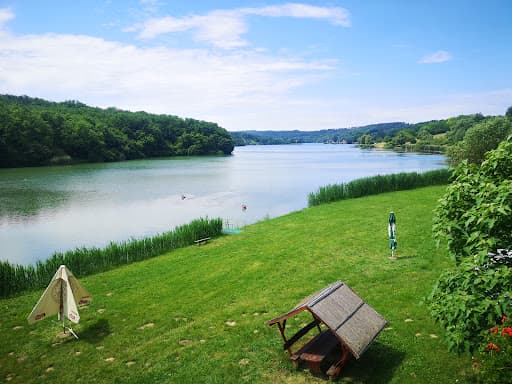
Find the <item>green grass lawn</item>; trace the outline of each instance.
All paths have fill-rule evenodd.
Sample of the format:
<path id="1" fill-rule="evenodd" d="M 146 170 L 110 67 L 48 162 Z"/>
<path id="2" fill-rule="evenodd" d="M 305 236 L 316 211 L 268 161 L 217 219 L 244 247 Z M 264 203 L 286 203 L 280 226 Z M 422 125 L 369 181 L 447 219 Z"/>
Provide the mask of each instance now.
<path id="1" fill-rule="evenodd" d="M 388 327 L 359 360 L 351 360 L 342 372 L 339 382 L 364 383 L 462 383 L 471 370 L 469 357 L 448 353 L 442 329 L 432 322 L 422 301 L 443 269 L 451 265 L 444 249 L 437 249 L 431 237 L 432 210 L 444 187 L 432 187 L 339 202 L 308 209 L 246 227 L 241 234 L 220 237 L 203 246 L 192 246 L 155 258 L 82 279 L 82 283 L 92 294 L 94 301 L 80 312 L 82 320 L 74 329 L 81 339 L 59 338 L 60 329 L 57 323 L 47 320 L 31 326 L 25 320 L 43 291 L 31 292 L 15 298 L 0 301 L 0 380 L 18 383 L 313 383 L 326 380 L 293 367 L 282 348 L 282 340 L 276 327 L 265 326 L 264 322 L 285 312 L 306 296 L 337 280 L 343 280 L 388 321 Z M 398 260 L 390 260 L 387 235 L 387 216 L 392 209 L 397 217 Z M 300 316 L 290 322 L 291 331 L 299 329 L 310 317 Z"/>

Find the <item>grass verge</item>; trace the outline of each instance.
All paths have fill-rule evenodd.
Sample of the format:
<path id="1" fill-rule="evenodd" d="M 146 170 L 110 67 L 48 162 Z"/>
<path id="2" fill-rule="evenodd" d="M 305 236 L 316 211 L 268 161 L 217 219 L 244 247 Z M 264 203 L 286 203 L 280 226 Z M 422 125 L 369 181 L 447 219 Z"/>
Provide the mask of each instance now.
<path id="1" fill-rule="evenodd" d="M 441 272 L 451 264 L 444 250 L 436 249 L 430 234 L 432 210 L 444 191 L 442 186 L 385 194 L 321 205 L 246 227 L 241 234 L 217 238 L 206 245 L 183 248 L 161 256 L 81 279 L 82 284 L 93 294 L 94 301 L 81 311 L 82 322 L 74 328 L 81 340 L 58 338 L 59 325 L 48 320 L 29 326 L 25 319 L 43 291 L 31 292 L 15 298 L 0 300 L 0 329 L 3 339 L 0 348 L 0 379 L 16 383 L 320 383 L 325 379 L 312 376 L 309 372 L 295 370 L 282 349 L 281 339 L 276 328 L 264 326 L 264 322 L 288 310 L 304 297 L 336 280 L 343 280 L 389 321 L 389 326 L 359 361 L 351 360 L 342 372 L 341 383 L 463 383 L 470 369 L 468 357 L 448 353 L 441 328 L 432 322 L 422 301 Z M 398 260 L 388 259 L 387 215 L 393 209 L 397 217 Z M 306 318 L 298 318 L 290 323 L 291 329 L 298 329 Z"/>

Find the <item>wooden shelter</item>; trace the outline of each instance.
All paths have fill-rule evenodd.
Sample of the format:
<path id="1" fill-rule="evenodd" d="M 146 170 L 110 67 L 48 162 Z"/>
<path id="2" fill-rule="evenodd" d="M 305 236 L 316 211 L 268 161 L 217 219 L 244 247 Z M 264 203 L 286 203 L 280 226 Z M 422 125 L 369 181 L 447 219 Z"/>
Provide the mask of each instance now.
<path id="1" fill-rule="evenodd" d="M 358 360 L 387 324 L 385 319 L 367 304 L 342 281 L 338 281 L 305 299 L 294 308 L 281 316 L 266 322 L 267 325 L 277 324 L 284 343 L 283 349 L 288 351 L 291 359 L 297 367 L 305 365 L 313 371 L 326 373 L 329 377 L 337 377 L 350 354 Z M 305 310 L 312 314 L 313 320 L 290 338 L 285 337 L 285 332 L 287 320 Z M 291 347 L 299 340 L 315 327 L 319 333 L 296 351 L 292 352 Z"/>

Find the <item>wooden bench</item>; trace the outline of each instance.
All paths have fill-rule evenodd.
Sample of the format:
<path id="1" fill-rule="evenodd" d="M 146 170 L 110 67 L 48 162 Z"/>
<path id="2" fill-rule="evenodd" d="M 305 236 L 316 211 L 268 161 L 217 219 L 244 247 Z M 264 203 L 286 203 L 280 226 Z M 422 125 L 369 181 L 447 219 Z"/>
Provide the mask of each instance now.
<path id="1" fill-rule="evenodd" d="M 307 367 L 313 371 L 319 372 L 323 371 L 324 362 L 329 365 L 339 359 L 341 355 L 342 349 L 341 343 L 335 335 L 330 330 L 324 330 L 308 342 L 292 355 L 291 359 L 298 368 L 303 362 Z"/>
<path id="2" fill-rule="evenodd" d="M 206 237 L 206 238 L 199 239 L 194 241 L 197 245 L 205 244 L 211 239 L 210 237 Z"/>

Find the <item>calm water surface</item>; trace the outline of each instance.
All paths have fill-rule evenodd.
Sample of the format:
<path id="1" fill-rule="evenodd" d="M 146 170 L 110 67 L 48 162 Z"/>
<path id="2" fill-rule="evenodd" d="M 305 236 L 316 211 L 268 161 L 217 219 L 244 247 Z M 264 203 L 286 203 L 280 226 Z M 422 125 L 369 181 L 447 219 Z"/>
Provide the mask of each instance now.
<path id="1" fill-rule="evenodd" d="M 221 217 L 237 228 L 268 217 L 278 216 L 306 207 L 308 194 L 327 184 L 345 182 L 370 175 L 432 170 L 447 167 L 443 155 L 401 154 L 390 151 L 362 150 L 350 145 L 305 144 L 301 145 L 237 147 L 231 157 L 197 157 L 130 161 L 114 163 L 0 170 L 0 259 L 22 264 L 29 264 L 49 257 L 55 251 L 63 251 L 80 246 L 104 246 L 110 242 L 142 237 L 166 231 L 199 217 Z M 248 207 L 244 212 L 241 208 L 243 203 Z"/>

